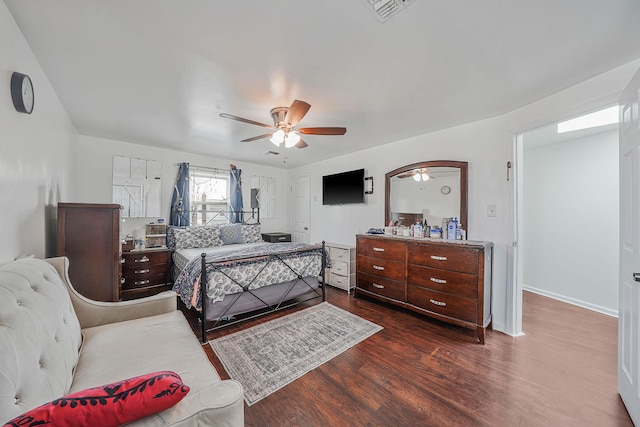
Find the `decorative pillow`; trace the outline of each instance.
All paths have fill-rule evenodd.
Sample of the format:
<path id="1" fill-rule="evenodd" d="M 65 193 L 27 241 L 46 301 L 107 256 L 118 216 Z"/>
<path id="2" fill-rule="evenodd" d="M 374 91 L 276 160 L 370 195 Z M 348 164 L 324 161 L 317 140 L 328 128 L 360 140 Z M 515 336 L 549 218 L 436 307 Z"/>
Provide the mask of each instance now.
<path id="1" fill-rule="evenodd" d="M 260 224 L 242 224 L 242 237 L 244 243 L 258 243 L 262 241 L 261 231 L 260 228 Z"/>
<path id="2" fill-rule="evenodd" d="M 172 407 L 187 395 L 189 391 L 189 387 L 183 384 L 178 374 L 170 371 L 160 371 L 110 384 L 77 392 L 67 395 L 35 408 L 7 422 L 3 427 L 34 426 L 49 424 L 59 427 L 89 425 L 105 427 L 125 424 Z"/>
<path id="3" fill-rule="evenodd" d="M 176 245 L 177 241 L 176 234 L 180 232 L 179 230 L 181 230 L 187 228 L 186 226 L 173 226 L 169 225 L 167 228 L 167 236 L 166 236 L 168 249 L 172 250 L 172 251 L 176 250 Z"/>
<path id="4" fill-rule="evenodd" d="M 220 237 L 223 245 L 235 244 L 239 244 L 243 243 L 242 224 L 238 223 L 236 224 L 232 224 L 224 225 L 220 227 Z"/>
<path id="5" fill-rule="evenodd" d="M 182 228 L 176 228 L 172 231 L 175 237 L 175 249 L 196 248 L 218 246 L 222 245 L 222 241 L 220 239 L 220 225 L 214 225 L 212 226 L 194 226 Z"/>

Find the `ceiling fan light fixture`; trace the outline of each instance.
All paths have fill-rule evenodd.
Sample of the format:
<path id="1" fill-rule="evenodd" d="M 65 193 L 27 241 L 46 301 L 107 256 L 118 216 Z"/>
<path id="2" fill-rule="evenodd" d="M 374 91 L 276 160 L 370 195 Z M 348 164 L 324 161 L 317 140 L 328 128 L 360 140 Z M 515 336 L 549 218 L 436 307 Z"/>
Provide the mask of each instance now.
<path id="1" fill-rule="evenodd" d="M 421 178 L 420 174 L 415 174 L 414 173 L 413 178 L 416 182 L 420 182 Z"/>
<path id="2" fill-rule="evenodd" d="M 423 172 L 421 176 L 423 181 L 428 181 L 430 178 L 428 174 L 424 173 Z"/>
<path id="3" fill-rule="evenodd" d="M 291 131 L 284 137 L 285 147 L 290 148 L 295 146 L 300 140 L 300 136 L 295 132 Z"/>
<path id="4" fill-rule="evenodd" d="M 279 128 L 279 130 L 275 132 L 269 140 L 275 145 L 278 146 L 285 140 L 285 134 L 283 130 Z"/>

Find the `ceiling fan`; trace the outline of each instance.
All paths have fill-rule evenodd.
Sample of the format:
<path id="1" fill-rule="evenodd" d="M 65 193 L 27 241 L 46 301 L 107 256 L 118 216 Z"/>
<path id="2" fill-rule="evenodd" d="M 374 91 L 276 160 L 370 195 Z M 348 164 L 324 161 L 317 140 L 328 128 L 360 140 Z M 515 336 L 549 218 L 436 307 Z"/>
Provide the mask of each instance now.
<path id="1" fill-rule="evenodd" d="M 300 100 L 294 100 L 290 107 L 274 107 L 270 112 L 275 125 L 270 125 L 263 123 L 221 112 L 220 117 L 226 118 L 271 129 L 275 131 L 242 140 L 241 142 L 249 142 L 269 137 L 271 142 L 275 145 L 279 146 L 284 143 L 284 146 L 288 148 L 292 147 L 303 148 L 309 146 L 300 136 L 300 134 L 311 135 L 344 135 L 347 129 L 343 127 L 313 127 L 297 128 L 295 127 L 302 119 L 306 115 L 310 108 L 310 104 Z"/>
<path id="2" fill-rule="evenodd" d="M 416 181 L 427 181 L 430 179 L 435 179 L 435 176 L 429 173 L 428 168 L 421 168 L 417 169 L 413 169 L 397 176 L 397 178 L 405 178 L 412 177 Z"/>

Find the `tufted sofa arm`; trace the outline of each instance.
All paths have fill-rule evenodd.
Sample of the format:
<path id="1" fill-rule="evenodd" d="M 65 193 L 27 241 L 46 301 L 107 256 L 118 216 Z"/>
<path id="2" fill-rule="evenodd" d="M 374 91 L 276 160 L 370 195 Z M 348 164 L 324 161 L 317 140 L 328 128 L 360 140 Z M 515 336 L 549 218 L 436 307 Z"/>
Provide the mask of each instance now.
<path id="1" fill-rule="evenodd" d="M 141 298 L 136 300 L 117 302 L 103 302 L 91 300 L 78 293 L 70 282 L 68 274 L 69 260 L 65 257 L 48 258 L 46 261 L 54 267 L 68 290 L 75 311 L 82 329 L 87 328 L 167 313 L 177 309 L 177 301 L 176 294 L 172 291 L 166 291 L 150 297 Z"/>

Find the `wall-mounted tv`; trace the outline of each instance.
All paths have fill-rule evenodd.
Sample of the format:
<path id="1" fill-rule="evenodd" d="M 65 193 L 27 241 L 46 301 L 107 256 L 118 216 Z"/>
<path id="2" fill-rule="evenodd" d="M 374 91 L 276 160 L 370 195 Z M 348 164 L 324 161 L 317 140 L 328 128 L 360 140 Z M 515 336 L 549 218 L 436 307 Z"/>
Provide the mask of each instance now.
<path id="1" fill-rule="evenodd" d="M 336 174 L 323 176 L 323 205 L 337 205 L 342 204 L 365 203 L 365 176 L 364 169 L 357 170 L 349 171 Z"/>

